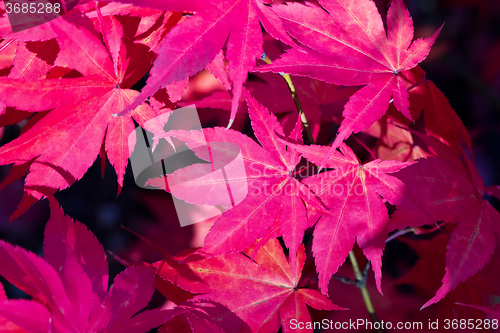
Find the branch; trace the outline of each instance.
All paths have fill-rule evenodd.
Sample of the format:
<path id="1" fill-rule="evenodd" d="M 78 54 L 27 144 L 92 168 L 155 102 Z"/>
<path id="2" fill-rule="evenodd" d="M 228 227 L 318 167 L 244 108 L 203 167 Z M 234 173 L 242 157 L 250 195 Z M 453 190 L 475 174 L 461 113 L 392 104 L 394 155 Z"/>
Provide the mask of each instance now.
<path id="1" fill-rule="evenodd" d="M 300 115 L 302 124 L 304 128 L 309 144 L 315 143 L 314 139 L 305 114 L 302 106 L 298 97 L 298 95 L 294 86 L 291 78 L 289 74 L 279 73 L 284 78 L 286 82 L 293 99 L 296 108 Z M 261 59 L 268 64 L 272 64 L 272 62 L 265 52 L 263 52 Z"/>
<path id="2" fill-rule="evenodd" d="M 379 321 L 372 303 L 366 284 L 367 272 L 370 266 L 369 262 L 362 273 L 360 270 L 355 256 L 353 251 L 350 251 L 349 256 L 356 278 L 355 284 L 361 291 L 364 302 L 372 322 L 374 323 Z M 310 144 L 315 143 L 306 117 L 291 78 L 289 74 L 281 74 L 284 78 L 290 91 L 296 107 L 301 117 L 301 120 Z M 272 62 L 265 52 L 263 52 L 261 59 L 270 65 Z M 337 278 L 343 282 L 349 284 L 353 281 L 346 278 Z M 385 331 L 378 328 L 377 333 L 382 333 Z"/>
<path id="3" fill-rule="evenodd" d="M 357 260 L 353 251 L 351 250 L 349 253 L 349 258 L 351 262 L 355 275 L 357 282 L 356 284 L 361 291 L 364 302 L 372 323 L 380 322 L 376 313 L 368 291 L 367 286 L 366 288 L 367 274 L 370 266 L 369 262 L 362 273 L 360 269 Z M 382 333 L 386 332 L 382 328 L 376 329 L 376 333 Z"/>

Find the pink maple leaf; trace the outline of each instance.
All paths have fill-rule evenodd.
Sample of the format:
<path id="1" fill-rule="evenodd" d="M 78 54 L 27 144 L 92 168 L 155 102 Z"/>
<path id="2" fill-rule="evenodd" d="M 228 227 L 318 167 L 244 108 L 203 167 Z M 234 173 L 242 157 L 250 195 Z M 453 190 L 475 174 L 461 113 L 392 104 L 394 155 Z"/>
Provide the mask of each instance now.
<path id="1" fill-rule="evenodd" d="M 138 95 L 136 91 L 119 86 L 127 79 L 127 62 L 123 60 L 123 56 L 112 57 L 119 62 L 117 68 L 111 60 L 110 54 L 96 36 L 97 32 L 60 20 L 55 20 L 50 24 L 57 37 L 60 50 L 54 63 L 58 66 L 77 69 L 84 76 L 76 78 L 59 78 L 33 81 L 4 77 L 0 78 L 0 98 L 6 105 L 28 111 L 39 112 L 24 129 L 22 135 L 0 149 L 0 164 L 13 164 L 19 166 L 35 159 L 29 167 L 29 172 L 25 182 L 25 194 L 21 205 L 13 217 L 17 216 L 37 201 L 71 185 L 82 176 L 93 163 L 99 152 L 104 140 L 107 157 L 115 169 L 120 190 L 130 154 L 128 142 L 129 134 L 135 130 L 134 119 L 141 125 L 158 114 L 147 104 L 141 105 L 127 117 L 116 118 L 112 117 L 113 111 L 128 104 Z M 121 54 L 125 48 L 122 39 L 120 44 L 114 43 L 112 54 Z M 111 33 L 111 29 L 103 29 L 105 36 Z M 113 21 L 116 29 L 119 25 L 118 21 Z M 49 109 L 49 113 L 40 113 Z M 139 52 L 134 56 L 142 56 Z"/>
<path id="2" fill-rule="evenodd" d="M 159 55 L 150 73 L 150 78 L 138 97 L 129 105 L 124 108 L 120 115 L 124 115 L 138 106 L 159 89 L 196 73 L 205 68 L 219 53 L 227 41 L 226 59 L 229 61 L 228 68 L 232 84 L 232 91 L 233 97 L 229 127 L 234 119 L 242 92 L 243 84 L 247 80 L 248 71 L 254 67 L 256 59 L 260 58 L 262 54 L 263 37 L 260 23 L 274 37 L 292 45 L 293 41 L 285 32 L 279 19 L 269 6 L 261 0 L 233 0 L 226 2 L 214 1 L 210 2 L 193 0 L 180 2 L 171 0 L 167 1 L 153 0 L 148 1 L 126 0 L 119 0 L 119 2 L 132 3 L 139 6 L 165 10 L 188 11 L 196 11 L 195 15 L 185 22 L 175 27 L 166 37 L 158 51 Z"/>
<path id="3" fill-rule="evenodd" d="M 163 279 L 193 293 L 204 294 L 184 303 L 180 308 L 174 309 L 174 313 L 181 315 L 188 309 L 196 318 L 187 317 L 193 332 L 199 332 L 194 328 L 202 325 L 212 327 L 206 332 L 276 332 L 281 325 L 284 332 L 293 332 L 292 319 L 302 322 L 312 321 L 306 304 L 318 310 L 343 310 L 316 290 L 300 287 L 299 281 L 305 261 L 304 245 L 301 245 L 297 253 L 296 266 L 292 266 L 287 260 L 278 239 L 272 239 L 263 246 L 254 257 L 254 261 L 249 258 L 254 248 L 245 249 L 244 254 L 238 253 L 198 260 L 194 257 L 184 259 L 187 263 L 172 267 L 164 262 L 155 263 L 158 268 L 157 274 Z"/>
<path id="4" fill-rule="evenodd" d="M 389 215 L 383 200 L 397 206 L 412 206 L 413 199 L 408 195 L 403 182 L 389 174 L 396 172 L 409 166 L 412 162 L 404 162 L 375 160 L 365 164 L 361 164 L 358 158 L 347 145 L 341 144 L 341 153 L 335 150 L 324 165 L 328 168 L 333 168 L 334 170 L 318 174 L 304 179 L 304 183 L 319 197 L 328 209 L 328 213 L 323 215 L 315 227 L 312 247 L 319 276 L 319 285 L 323 293 L 327 293 L 329 280 L 346 258 L 356 240 L 367 258 L 371 262 L 375 275 L 378 290 L 382 293 L 381 286 L 381 258 L 389 229 Z M 299 151 L 307 160 L 317 164 L 321 163 L 330 148 L 325 146 L 307 146 L 291 145 L 291 149 Z"/>
<path id="5" fill-rule="evenodd" d="M 321 168 L 334 150 L 352 134 L 367 128 L 375 121 L 381 118 L 387 109 L 391 96 L 397 109 L 409 119 L 413 121 L 409 109 L 409 96 L 400 73 L 409 70 L 425 59 L 440 30 L 436 32 L 430 37 L 413 41 L 413 23 L 409 13 L 405 8 L 402 0 L 395 0 L 389 9 L 387 19 L 388 32 L 385 31 L 382 20 L 373 1 L 369 0 L 360 1 L 344 0 L 324 0 L 320 2 L 323 7 L 293 3 L 274 7 L 275 11 L 282 20 L 284 26 L 290 35 L 298 40 L 303 46 L 289 50 L 281 58 L 269 65 L 256 67 L 256 71 L 272 71 L 277 73 L 282 72 L 310 77 L 340 85 L 366 85 L 355 93 L 344 107 L 343 120 L 331 149 L 320 164 Z"/>
<path id="6" fill-rule="evenodd" d="M 431 300 L 425 303 L 423 307 L 436 303 L 459 284 L 478 272 L 489 261 L 495 250 L 496 239 L 500 236 L 500 213 L 487 201 L 483 199 L 484 193 L 484 186 L 472 160 L 464 153 L 458 155 L 453 149 L 434 138 L 415 133 L 430 146 L 431 157 L 417 160 L 419 162 L 394 174 L 406 184 L 419 206 L 415 207 L 408 206 L 397 209 L 391 221 L 391 229 L 403 229 L 409 226 L 413 227 L 444 221 L 458 224 L 453 231 L 447 248 L 445 274 L 442 281 L 442 285 Z"/>
<path id="7" fill-rule="evenodd" d="M 305 230 L 315 222 L 310 216 L 311 208 L 324 209 L 320 202 L 307 186 L 294 178 L 293 172 L 300 160 L 300 154 L 287 148 L 285 143 L 279 139 L 284 136 L 283 130 L 276 117 L 260 104 L 245 90 L 244 95 L 249 106 L 249 113 L 255 134 L 262 147 L 241 133 L 221 128 L 207 128 L 202 131 L 168 131 L 163 137 L 174 137 L 183 141 L 202 159 L 213 163 L 213 155 L 217 153 L 221 160 L 229 160 L 237 154 L 230 147 L 236 143 L 240 147 L 242 159 L 245 166 L 246 175 L 229 177 L 228 181 L 233 182 L 238 190 L 245 182 L 248 187 L 248 195 L 232 208 L 227 210 L 218 218 L 205 239 L 204 251 L 217 255 L 240 251 L 247 247 L 270 231 L 276 219 L 279 224 L 279 234 L 283 235 L 286 246 L 290 249 L 292 262 L 299 245 L 302 241 Z M 215 164 L 195 164 L 178 170 L 167 177 L 168 185 L 173 195 L 192 204 L 227 205 L 231 203 L 225 194 L 226 184 L 224 180 L 215 181 L 213 171 L 220 168 Z M 292 140 L 301 142 L 301 121 L 296 121 L 296 127 L 289 136 Z M 200 151 L 199 146 L 210 144 L 210 155 L 207 150 Z M 174 183 L 177 189 L 173 188 Z"/>
<path id="8" fill-rule="evenodd" d="M 0 297 L 0 317 L 29 332 L 95 332 L 100 331 L 120 333 L 145 332 L 162 324 L 167 318 L 164 311 L 156 310 L 148 310 L 136 315 L 150 300 L 154 291 L 154 268 L 140 265 L 127 268 L 115 277 L 113 284 L 108 292 L 108 270 L 104 250 L 95 237 L 84 225 L 66 216 L 55 200 L 50 197 L 51 215 L 45 231 L 44 248 L 45 258 L 43 259 L 30 252 L 0 240 L 0 274 L 23 291 L 32 296 L 33 300 L 8 300 Z"/>

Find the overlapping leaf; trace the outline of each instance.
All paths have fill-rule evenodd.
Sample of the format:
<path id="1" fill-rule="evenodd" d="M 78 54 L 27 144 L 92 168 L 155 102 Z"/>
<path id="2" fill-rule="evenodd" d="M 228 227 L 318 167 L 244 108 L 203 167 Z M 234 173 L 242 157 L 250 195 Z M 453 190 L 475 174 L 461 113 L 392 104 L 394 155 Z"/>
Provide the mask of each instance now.
<path id="1" fill-rule="evenodd" d="M 389 216 L 383 200 L 397 206 L 413 206 L 411 196 L 407 195 L 405 185 L 398 179 L 388 174 L 396 172 L 409 166 L 412 163 L 376 160 L 362 165 L 350 148 L 342 143 L 341 148 L 342 154 L 335 150 L 324 165 L 335 170 L 308 177 L 304 181 L 326 206 L 329 214 L 324 214 L 314 228 L 313 249 L 317 270 L 319 274 L 319 284 L 322 292 L 326 294 L 330 278 L 344 261 L 356 241 L 372 264 L 378 289 L 381 293 L 381 258 L 388 232 Z M 298 151 L 310 161 L 317 164 L 321 163 L 330 148 L 325 146 L 304 146 L 292 145 L 293 149 Z"/>
<path id="2" fill-rule="evenodd" d="M 347 102 L 348 98 L 357 90 L 357 87 L 347 87 L 339 86 L 312 79 L 307 77 L 293 77 L 293 83 L 307 119 L 313 138 L 317 139 L 320 130 L 321 120 L 327 120 L 331 121 L 332 118 L 340 118 L 343 105 Z M 296 106 L 285 81 L 281 76 L 271 73 L 263 73 L 246 82 L 245 86 L 251 94 L 271 111 L 279 116 L 285 132 L 289 132 L 294 128 L 296 120 Z M 232 99 L 228 92 L 224 91 L 216 91 L 209 96 L 199 101 L 196 101 L 197 108 L 218 108 L 229 111 L 231 110 Z M 245 110 L 244 99 L 240 99 L 240 110 Z"/>
<path id="3" fill-rule="evenodd" d="M 102 331 L 119 333 L 132 332 L 145 332 L 162 324 L 166 319 L 166 314 L 158 310 L 150 310 L 134 316 L 140 310 L 147 305 L 154 291 L 154 268 L 143 266 L 130 267 L 118 275 L 109 291 L 107 287 L 108 271 L 104 251 L 94 235 L 83 225 L 66 216 L 55 200 L 51 198 L 51 217 L 46 227 L 44 244 L 45 260 L 19 247 L 0 241 L 0 274 L 23 291 L 32 296 L 33 300 L 12 300 L 0 299 L 0 317 L 29 332 L 98 332 Z"/>
<path id="4" fill-rule="evenodd" d="M 448 231 L 453 229 L 454 224 L 443 224 L 439 230 L 426 237 L 398 238 L 398 240 L 410 246 L 417 254 L 419 258 L 409 271 L 395 281 L 399 285 L 410 285 L 418 295 L 418 302 L 415 306 L 415 311 L 424 302 L 432 297 L 441 284 L 441 277 L 445 272 L 447 245 L 450 239 Z M 499 287 L 493 282 L 498 274 L 498 255 L 488 265 L 488 267 L 458 286 L 447 294 L 445 298 L 434 306 L 421 312 L 430 314 L 436 319 L 443 320 L 455 316 L 466 319 L 485 319 L 485 315 L 479 311 L 464 308 L 457 303 L 486 304 L 490 306 L 489 295 L 498 293 Z"/>
<path id="5" fill-rule="evenodd" d="M 290 35 L 305 46 L 292 49 L 271 65 L 257 67 L 257 71 L 266 71 L 281 72 L 312 77 L 331 83 L 343 85 L 367 85 L 351 97 L 344 109 L 344 118 L 330 152 L 324 157 L 324 163 L 337 147 L 352 134 L 367 128 L 375 121 L 383 116 L 387 109 L 391 96 L 397 109 L 412 121 L 405 83 L 400 73 L 414 67 L 426 57 L 439 31 L 427 39 L 419 39 L 413 42 L 413 24 L 409 13 L 405 8 L 402 0 L 395 0 L 389 9 L 387 19 L 388 30 L 386 35 L 382 20 L 373 1 L 369 0 L 360 1 L 344 0 L 324 0 L 320 2 L 326 11 L 317 6 L 292 3 L 274 8 Z"/>
<path id="6" fill-rule="evenodd" d="M 426 224 L 432 224 L 439 221 L 458 223 L 451 235 L 447 250 L 446 261 L 446 270 L 442 285 L 433 298 L 426 303 L 424 307 L 428 306 L 440 300 L 460 283 L 478 272 L 490 259 L 495 249 L 496 240 L 500 234 L 500 213 L 493 208 L 489 202 L 483 199 L 484 191 L 483 181 L 479 176 L 473 162 L 463 153 L 460 157 L 449 147 L 433 138 L 419 135 L 432 149 L 433 157 L 421 159 L 415 164 L 397 173 L 396 176 L 407 185 L 420 207 L 403 207 L 395 212 L 392 222 L 392 228 L 403 229 L 408 226 L 420 226 Z"/>
<path id="7" fill-rule="evenodd" d="M 195 11 L 195 16 L 174 28 L 166 37 L 158 51 L 159 56 L 150 72 L 150 78 L 138 97 L 119 114 L 123 115 L 132 110 L 161 88 L 195 74 L 204 68 L 212 61 L 227 42 L 226 58 L 229 62 L 228 67 L 233 86 L 232 87 L 233 99 L 229 127 L 234 119 L 242 92 L 243 84 L 246 80 L 248 71 L 255 66 L 255 60 L 261 57 L 263 40 L 262 36 L 261 25 L 273 36 L 289 44 L 294 44 L 290 37 L 286 34 L 278 17 L 262 0 L 233 0 L 225 2 L 215 1 L 203 1 L 195 0 L 187 2 L 153 0 L 149 1 L 125 0 L 119 0 L 119 2 L 131 3 L 144 7 L 176 11 Z"/>
<path id="8" fill-rule="evenodd" d="M 380 120 L 374 123 L 369 129 L 363 132 L 370 134 L 378 139 L 375 151 L 377 158 L 385 160 L 395 160 L 404 162 L 409 161 L 413 161 L 419 158 L 428 156 L 427 155 L 424 150 L 415 143 L 410 132 L 401 127 L 402 125 L 399 121 L 387 115 Z"/>
<path id="9" fill-rule="evenodd" d="M 257 252 L 253 262 L 249 257 L 253 249 L 247 249 L 244 255 L 239 253 L 193 261 L 189 257 L 185 259 L 188 263 L 175 265 L 183 267 L 173 267 L 163 262 L 159 262 L 155 265 L 159 267 L 157 274 L 165 280 L 194 293 L 202 293 L 204 297 L 199 297 L 183 304 L 194 314 L 225 332 L 276 332 L 282 325 L 284 333 L 294 331 L 290 324 L 292 319 L 302 322 L 307 322 L 311 320 L 306 304 L 318 310 L 337 310 L 341 309 L 324 296 L 312 289 L 300 288 L 299 281 L 305 260 L 305 254 L 303 245 L 299 248 L 296 266 L 292 266 L 286 259 L 278 239 L 272 239 Z M 195 328 L 190 320 L 192 331 L 197 332 Z"/>
<path id="10" fill-rule="evenodd" d="M 82 176 L 92 164 L 99 152 L 104 139 L 107 156 L 117 173 L 120 189 L 130 153 L 128 145 L 128 135 L 135 130 L 134 119 L 140 124 L 155 116 L 156 112 L 148 105 L 142 105 L 127 117 L 113 118 L 112 113 L 130 103 L 139 93 L 120 85 L 128 79 L 127 66 L 124 60 L 125 45 L 122 40 L 119 45 L 114 42 L 112 54 L 122 54 L 114 59 L 119 63 L 113 65 L 108 52 L 96 35 L 95 31 L 88 30 L 82 26 L 75 26 L 59 18 L 51 23 L 52 29 L 57 35 L 57 42 L 60 49 L 54 65 L 76 69 L 83 77 L 67 79 L 63 78 L 30 81 L 10 78 L 0 78 L 0 99 L 8 106 L 27 111 L 51 111 L 45 115 L 41 114 L 25 133 L 0 149 L 0 163 L 20 165 L 36 159 L 30 166 L 30 171 L 25 182 L 25 193 L 22 206 L 18 209 L 21 213 L 37 200 L 69 186 Z M 105 35 L 112 32 L 103 28 Z M 115 27 L 121 26 L 114 20 Z M 134 56 L 143 56 L 140 52 Z"/>
<path id="11" fill-rule="evenodd" d="M 423 112 L 426 133 L 439 139 L 444 139 L 454 149 L 459 151 L 462 138 L 472 153 L 471 139 L 463 123 L 451 106 L 442 91 L 431 81 L 425 78 L 425 73 L 418 65 L 411 70 L 405 72 L 406 78 L 409 82 L 414 82 L 414 85 L 409 92 L 410 98 L 410 108 L 413 114 L 419 114 Z"/>
<path id="12" fill-rule="evenodd" d="M 216 254 L 230 253 L 240 251 L 249 246 L 257 239 L 263 237 L 270 229 L 277 218 L 279 222 L 279 229 L 291 254 L 295 254 L 302 240 L 305 229 L 316 221 L 308 220 L 308 208 L 322 209 L 322 205 L 313 193 L 303 184 L 293 177 L 292 173 L 301 158 L 299 153 L 286 149 L 286 144 L 279 140 L 278 135 L 285 137 L 282 128 L 275 116 L 257 102 L 249 93 L 245 91 L 250 116 L 255 134 L 262 147 L 249 138 L 237 132 L 221 128 L 205 129 L 201 131 L 168 131 L 163 137 L 174 137 L 183 141 L 203 160 L 212 161 L 214 157 L 206 150 L 199 150 L 200 146 L 210 145 L 210 150 L 222 156 L 220 161 L 229 161 L 238 154 L 225 143 L 235 143 L 239 146 L 245 167 L 246 174 L 234 178 L 228 177 L 229 183 L 234 182 L 237 188 L 241 188 L 240 183 L 245 182 L 249 192 L 244 200 L 225 212 L 214 224 L 206 238 L 204 250 L 209 253 Z M 222 201 L 219 192 L 213 190 L 218 185 L 213 178 L 208 182 L 205 177 L 203 182 L 195 182 L 196 178 L 220 168 L 216 165 L 204 164 L 196 164 L 177 171 L 167 177 L 168 183 L 181 184 L 188 179 L 195 179 L 188 187 L 179 187 L 178 191 L 172 190 L 173 195 L 194 204 L 207 204 L 214 205 L 231 203 Z M 300 121 L 290 137 L 296 141 L 301 140 Z M 225 180 L 217 183 L 226 188 Z M 213 193 L 208 196 L 204 193 Z"/>

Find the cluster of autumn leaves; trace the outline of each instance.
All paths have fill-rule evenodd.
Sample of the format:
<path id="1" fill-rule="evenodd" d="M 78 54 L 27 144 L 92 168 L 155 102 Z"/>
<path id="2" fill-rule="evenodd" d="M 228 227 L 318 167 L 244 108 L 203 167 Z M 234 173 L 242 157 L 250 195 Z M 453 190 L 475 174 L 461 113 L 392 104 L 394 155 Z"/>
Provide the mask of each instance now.
<path id="1" fill-rule="evenodd" d="M 493 255 L 500 230 L 500 215 L 484 197 L 486 189 L 475 168 L 470 140 L 466 130 L 441 91 L 426 76 L 418 64 L 425 59 L 438 34 L 413 41 L 413 22 L 402 0 L 393 0 L 387 12 L 387 31 L 373 0 L 322 0 L 317 4 L 293 2 L 273 6 L 259 0 L 205 1 L 124 0 L 113 2 L 82 2 L 63 17 L 25 31 L 11 33 L 5 12 L 0 19 L 0 127 L 26 121 L 19 137 L 0 148 L 0 164 L 13 166 L 0 189 L 25 176 L 25 193 L 13 219 L 41 199 L 50 198 L 52 214 L 45 231 L 44 259 L 1 241 L 0 274 L 34 298 L 30 300 L 8 300 L 0 293 L 0 327 L 13 332 L 143 332 L 161 325 L 165 332 L 264 332 L 291 331 L 290 320 L 311 321 L 307 305 L 319 310 L 341 310 L 327 298 L 329 283 L 356 242 L 373 267 L 377 289 L 382 292 L 382 255 L 389 232 L 439 224 L 450 232 L 442 287 L 423 307 L 436 303 L 469 277 L 480 271 Z M 272 191 L 250 191 L 242 202 L 222 214 L 214 223 L 201 248 L 152 264 L 131 265 L 107 288 L 107 265 L 101 245 L 83 225 L 66 217 L 52 195 L 79 181 L 98 156 L 114 165 L 120 192 L 130 155 L 129 138 L 137 123 L 158 139 L 179 139 L 203 161 L 167 175 L 167 182 L 205 173 L 213 158 L 196 148 L 208 144 L 213 152 L 230 159 L 235 152 L 222 143 L 236 143 L 240 148 L 248 182 L 253 190 L 266 187 Z M 149 121 L 170 112 L 181 101 L 189 77 L 206 68 L 225 88 L 201 100 L 198 105 L 229 111 L 229 128 L 217 127 L 194 131 L 180 130 L 164 131 L 165 122 Z M 304 119 L 297 112 L 288 91 L 279 90 L 279 74 L 293 74 L 313 142 L 323 143 L 321 124 L 340 125 L 332 145 L 303 145 Z M 304 232 L 314 227 L 312 248 L 320 292 L 300 282 L 305 259 Z M 360 131 L 376 139 L 364 164 L 344 141 Z M 213 184 L 191 181 L 189 186 L 171 194 L 197 205 L 209 204 L 194 194 L 209 191 Z M 178 306 L 171 310 L 149 310 L 135 314 L 147 305 L 155 287 Z M 231 127 L 238 114 L 247 111 L 255 140 Z M 300 179 L 293 173 L 305 160 L 317 167 L 315 174 Z M 264 50 L 274 59 L 271 64 L 257 64 Z M 148 79 L 141 92 L 131 89 L 143 76 Z M 223 198 L 214 195 L 209 205 L 227 205 Z M 410 127 L 417 120 L 424 124 L 419 131 Z M 342 101 L 341 114 L 332 107 Z M 279 237 L 289 252 L 286 258 Z"/>

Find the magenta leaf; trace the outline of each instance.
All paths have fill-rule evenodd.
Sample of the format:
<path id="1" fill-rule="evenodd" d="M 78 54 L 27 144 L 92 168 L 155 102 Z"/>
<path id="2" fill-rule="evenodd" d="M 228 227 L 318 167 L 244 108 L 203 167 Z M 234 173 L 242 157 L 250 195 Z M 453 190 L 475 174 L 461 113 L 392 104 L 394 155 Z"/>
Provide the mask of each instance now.
<path id="1" fill-rule="evenodd" d="M 382 20 L 373 1 L 324 0 L 320 2 L 323 7 L 293 3 L 273 7 L 288 33 L 304 45 L 300 48 L 294 48 L 272 64 L 256 68 L 262 72 L 271 71 L 277 73 L 282 72 L 310 77 L 340 85 L 367 85 L 362 89 L 354 94 L 346 105 L 343 114 L 345 118 L 331 149 L 320 164 L 322 168 L 336 148 L 352 134 L 367 128 L 386 113 L 391 95 L 398 110 L 409 119 L 413 120 L 409 111 L 409 97 L 399 73 L 413 68 L 426 57 L 440 30 L 436 31 L 432 36 L 412 42 L 413 36 L 413 22 L 402 0 L 394 0 L 389 8 L 387 20 L 388 30 L 386 35 Z"/>
<path id="2" fill-rule="evenodd" d="M 51 315 L 49 311 L 42 305 L 34 301 L 24 300 L 9 300 L 5 301 L 0 301 L 0 329 L 4 329 L 1 324 L 2 317 L 30 333 L 43 333 L 52 332 Z"/>
<path id="3" fill-rule="evenodd" d="M 111 317 L 107 328 L 109 333 L 116 333 L 121 332 L 127 327 L 126 320 L 130 318 L 140 310 L 147 305 L 154 291 L 154 274 L 155 270 L 153 267 L 139 266 L 133 266 L 128 268 L 124 271 L 117 275 L 104 303 L 110 308 L 111 313 Z"/>
<path id="4" fill-rule="evenodd" d="M 99 298 L 104 299 L 107 290 L 108 282 L 108 266 L 103 248 L 94 235 L 84 225 L 77 221 L 73 221 L 70 217 L 65 215 L 62 209 L 55 200 L 50 199 L 51 213 L 51 223 L 47 223 L 45 231 L 44 246 L 44 258 L 48 262 L 58 271 L 64 271 L 68 260 L 72 258 L 77 260 L 81 264 L 86 275 L 92 282 L 92 290 Z"/>

